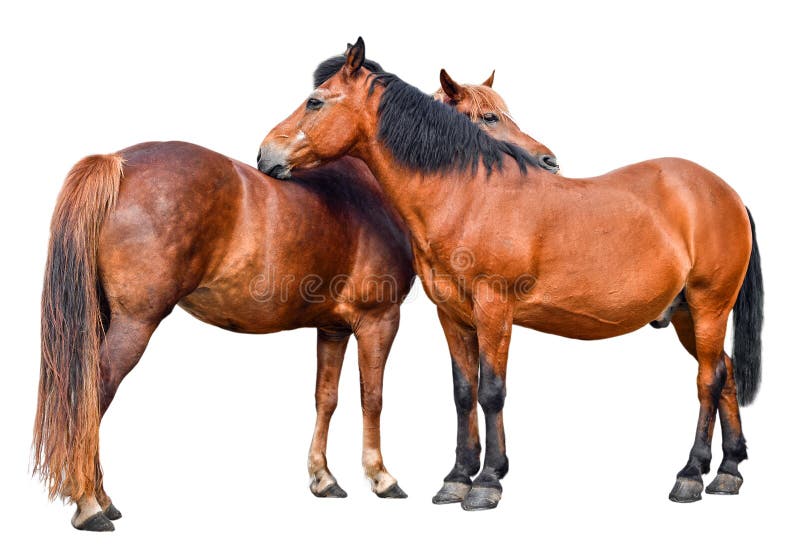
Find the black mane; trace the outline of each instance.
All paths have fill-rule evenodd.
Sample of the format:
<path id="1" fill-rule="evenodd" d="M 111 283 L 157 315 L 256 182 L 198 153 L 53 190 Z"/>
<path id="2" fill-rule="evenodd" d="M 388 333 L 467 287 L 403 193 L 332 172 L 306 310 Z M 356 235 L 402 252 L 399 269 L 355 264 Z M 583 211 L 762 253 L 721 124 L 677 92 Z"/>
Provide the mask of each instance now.
<path id="1" fill-rule="evenodd" d="M 339 71 L 345 63 L 346 59 L 345 55 L 339 55 L 330 58 L 322 62 L 313 73 L 313 82 L 314 88 L 317 88 Z M 371 72 L 376 73 L 382 73 L 383 69 L 378 63 L 368 59 L 365 59 L 362 66 Z"/>
<path id="2" fill-rule="evenodd" d="M 378 63 L 365 59 L 362 66 L 374 74 L 370 89 L 370 95 L 378 83 L 385 88 L 379 104 L 379 126 L 378 137 L 390 150 L 395 158 L 406 167 L 428 173 L 439 173 L 454 169 L 464 172 L 468 167 L 475 173 L 481 160 L 489 175 L 495 167 L 502 171 L 504 157 L 509 156 L 515 161 L 522 173 L 526 173 L 528 166 L 540 167 L 533 155 L 511 142 L 495 140 L 466 117 L 458 113 L 455 109 L 436 100 L 392 74 L 384 71 Z M 324 60 L 314 72 L 314 88 L 319 87 L 341 69 L 347 59 L 343 54 Z"/>
<path id="3" fill-rule="evenodd" d="M 509 156 L 516 162 L 521 172 L 526 174 L 528 165 L 538 167 L 535 158 L 517 145 L 504 141 L 495 140 L 466 117 L 458 113 L 455 109 L 436 100 L 392 74 L 383 72 L 375 74 L 370 89 L 370 94 L 378 83 L 385 88 L 379 104 L 379 139 L 387 146 L 398 161 L 407 167 L 427 173 L 439 173 L 453 169 L 464 171 L 469 168 L 475 173 L 481 160 L 489 175 L 495 167 L 502 171 L 504 156 Z"/>

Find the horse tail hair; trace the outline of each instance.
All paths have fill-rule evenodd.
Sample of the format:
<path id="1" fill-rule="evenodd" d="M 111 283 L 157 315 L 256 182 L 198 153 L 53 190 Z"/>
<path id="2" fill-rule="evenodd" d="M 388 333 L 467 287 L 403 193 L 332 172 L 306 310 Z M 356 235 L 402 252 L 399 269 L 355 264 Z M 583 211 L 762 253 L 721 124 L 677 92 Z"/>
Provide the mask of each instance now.
<path id="1" fill-rule="evenodd" d="M 115 205 L 122 176 L 123 158 L 119 155 L 97 155 L 84 158 L 75 165 L 67 176 L 57 201 L 50 227 L 50 237 L 42 297 L 40 378 L 33 441 L 33 470 L 47 485 L 50 498 L 58 496 L 77 500 L 86 494 L 93 494 L 101 475 L 95 461 L 99 446 L 101 376 L 100 371 L 100 345 L 104 333 L 102 311 L 105 301 L 98 273 L 97 253 L 102 224 Z"/>
<path id="2" fill-rule="evenodd" d="M 761 379 L 761 334 L 763 323 L 763 310 L 764 292 L 759 249 L 757 244 L 755 223 L 749 209 L 747 210 L 752 233 L 752 244 L 748 267 L 744 280 L 733 309 L 734 336 L 733 341 L 733 366 L 739 404 L 745 406 L 753 402 L 758 391 Z"/>

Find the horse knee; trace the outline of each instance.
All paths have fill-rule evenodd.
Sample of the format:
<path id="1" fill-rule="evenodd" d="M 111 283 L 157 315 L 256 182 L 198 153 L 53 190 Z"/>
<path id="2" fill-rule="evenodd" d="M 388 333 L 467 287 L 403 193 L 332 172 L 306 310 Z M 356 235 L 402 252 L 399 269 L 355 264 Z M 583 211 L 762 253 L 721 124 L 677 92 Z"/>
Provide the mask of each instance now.
<path id="1" fill-rule="evenodd" d="M 453 371 L 453 379 L 454 399 L 457 410 L 461 413 L 469 412 L 474 406 L 473 386 L 465 376 L 454 359 L 452 363 Z"/>
<path id="2" fill-rule="evenodd" d="M 504 380 L 492 372 L 485 369 L 481 375 L 478 397 L 479 402 L 484 412 L 495 413 L 499 412 L 503 409 L 506 393 L 506 389 Z"/>
<path id="3" fill-rule="evenodd" d="M 316 408 L 318 413 L 322 413 L 333 414 L 337 407 L 338 403 L 338 391 L 332 391 L 330 392 L 318 392 L 316 395 Z"/>
<path id="4" fill-rule="evenodd" d="M 365 391 L 362 395 L 362 410 L 365 415 L 379 415 L 382 410 L 382 394 L 379 392 L 375 392 Z"/>

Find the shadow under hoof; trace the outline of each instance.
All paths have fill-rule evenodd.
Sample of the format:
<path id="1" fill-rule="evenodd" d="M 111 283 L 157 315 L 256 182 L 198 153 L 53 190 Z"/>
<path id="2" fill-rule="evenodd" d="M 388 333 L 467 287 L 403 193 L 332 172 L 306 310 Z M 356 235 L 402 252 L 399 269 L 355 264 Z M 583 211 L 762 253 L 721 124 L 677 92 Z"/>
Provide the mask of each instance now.
<path id="1" fill-rule="evenodd" d="M 438 505 L 445 504 L 459 503 L 463 501 L 471 489 L 471 485 L 457 482 L 445 482 L 442 487 L 432 499 L 433 503 Z"/>
<path id="2" fill-rule="evenodd" d="M 383 492 L 376 493 L 379 498 L 404 499 L 408 497 L 408 496 L 399 485 L 395 483 Z"/>
<path id="3" fill-rule="evenodd" d="M 719 473 L 713 481 L 707 487 L 705 491 L 709 494 L 726 495 L 739 495 L 739 490 L 743 482 L 742 478 L 731 474 L 723 473 Z"/>
<path id="4" fill-rule="evenodd" d="M 112 503 L 103 513 L 107 518 L 113 521 L 121 518 L 122 514 Z"/>
<path id="5" fill-rule="evenodd" d="M 320 492 L 315 492 L 312 488 L 311 491 L 316 497 L 321 498 L 345 498 L 348 496 L 345 490 L 340 487 L 338 483 L 333 483 Z"/>
<path id="6" fill-rule="evenodd" d="M 487 510 L 495 508 L 498 504 L 501 498 L 502 490 L 495 487 L 491 487 L 473 486 L 461 504 L 462 509 L 469 511 Z"/>
<path id="7" fill-rule="evenodd" d="M 672 490 L 669 495 L 669 499 L 674 502 L 683 503 L 689 503 L 701 500 L 702 496 L 703 486 L 702 481 L 686 478 L 678 478 Z"/>
<path id="8" fill-rule="evenodd" d="M 103 512 L 99 512 L 78 525 L 73 525 L 76 529 L 84 531 L 106 532 L 115 530 L 114 524 L 112 522 Z"/>

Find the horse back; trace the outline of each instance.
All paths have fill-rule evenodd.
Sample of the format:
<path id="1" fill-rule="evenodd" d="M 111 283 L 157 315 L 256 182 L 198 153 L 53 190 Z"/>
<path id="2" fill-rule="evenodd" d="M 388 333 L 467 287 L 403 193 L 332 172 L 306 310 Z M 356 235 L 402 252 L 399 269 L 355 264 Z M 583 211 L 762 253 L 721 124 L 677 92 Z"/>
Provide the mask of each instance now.
<path id="1" fill-rule="evenodd" d="M 100 254 L 101 277 L 113 304 L 144 308 L 156 315 L 165 313 L 176 303 L 206 322 L 237 331 L 260 332 L 337 322 L 336 309 L 342 308 L 336 298 L 346 284 L 336 285 L 335 280 L 350 280 L 365 262 L 372 267 L 398 271 L 402 275 L 401 261 L 386 260 L 400 243 L 397 228 L 386 225 L 380 213 L 356 214 L 334 191 L 338 182 L 353 185 L 358 181 L 323 180 L 323 176 L 288 182 L 275 180 L 246 165 L 209 150 L 186 142 L 144 143 L 121 151 L 125 164 L 117 205 L 102 230 Z M 354 188 L 350 200 L 376 205 L 369 191 L 363 196 Z"/>

